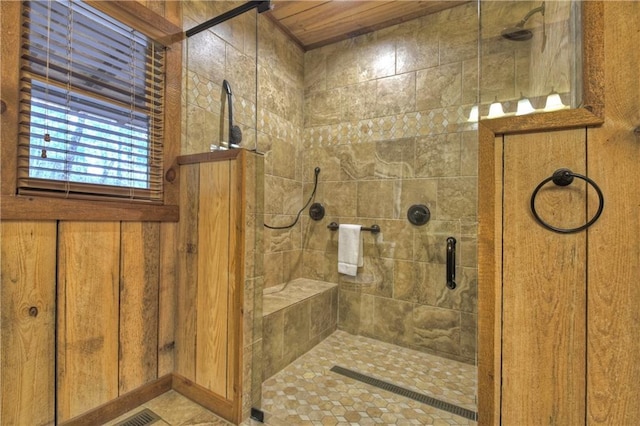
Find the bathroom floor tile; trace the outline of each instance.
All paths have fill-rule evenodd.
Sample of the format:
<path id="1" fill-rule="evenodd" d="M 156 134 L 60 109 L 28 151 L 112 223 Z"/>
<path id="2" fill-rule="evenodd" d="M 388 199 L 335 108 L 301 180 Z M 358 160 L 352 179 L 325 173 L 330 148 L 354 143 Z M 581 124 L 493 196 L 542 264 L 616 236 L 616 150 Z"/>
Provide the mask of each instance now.
<path id="1" fill-rule="evenodd" d="M 336 331 L 310 351 L 264 382 L 262 392 L 262 408 L 265 413 L 265 424 L 270 426 L 335 425 L 374 425 L 379 424 L 396 425 L 477 425 L 474 421 L 329 371 L 335 365 L 359 372 L 469 410 L 475 411 L 476 370 L 474 366 L 446 359 L 340 331 Z M 174 391 L 170 391 L 105 425 L 113 426 L 145 408 L 149 408 L 163 419 L 155 425 L 184 426 L 225 426 L 231 424 L 203 407 Z M 241 426 L 256 426 L 262 424 L 248 418 Z"/>
<path id="2" fill-rule="evenodd" d="M 450 404 L 475 411 L 476 368 L 473 366 L 340 331 L 336 332 L 263 384 L 263 410 L 272 415 L 272 423 L 267 419 L 267 424 L 273 424 L 277 421 L 291 425 L 338 425 L 397 424 L 445 425 L 476 425 L 473 421 L 332 372 L 331 368 L 336 365 L 400 386 Z"/>

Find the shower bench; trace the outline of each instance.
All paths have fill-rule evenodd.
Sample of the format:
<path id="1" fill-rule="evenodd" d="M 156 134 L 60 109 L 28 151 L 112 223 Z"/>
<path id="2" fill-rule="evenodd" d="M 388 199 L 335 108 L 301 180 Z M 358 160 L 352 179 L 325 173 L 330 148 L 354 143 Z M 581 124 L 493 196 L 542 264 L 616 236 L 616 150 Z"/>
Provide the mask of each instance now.
<path id="1" fill-rule="evenodd" d="M 282 285 L 265 289 L 263 295 L 263 379 L 267 379 L 278 372 L 319 343 L 337 329 L 337 322 L 338 287 L 335 283 L 299 278 Z"/>

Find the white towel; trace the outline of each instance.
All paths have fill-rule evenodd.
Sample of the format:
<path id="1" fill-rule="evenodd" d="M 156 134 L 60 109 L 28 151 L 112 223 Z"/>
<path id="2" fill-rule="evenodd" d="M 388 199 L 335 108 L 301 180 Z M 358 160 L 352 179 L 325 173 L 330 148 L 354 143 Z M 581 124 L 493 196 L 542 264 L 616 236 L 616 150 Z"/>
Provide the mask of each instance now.
<path id="1" fill-rule="evenodd" d="M 363 266 L 363 243 L 360 235 L 361 231 L 361 225 L 340 224 L 339 227 L 338 252 L 338 272 L 346 275 L 355 276 L 357 275 L 357 268 Z"/>

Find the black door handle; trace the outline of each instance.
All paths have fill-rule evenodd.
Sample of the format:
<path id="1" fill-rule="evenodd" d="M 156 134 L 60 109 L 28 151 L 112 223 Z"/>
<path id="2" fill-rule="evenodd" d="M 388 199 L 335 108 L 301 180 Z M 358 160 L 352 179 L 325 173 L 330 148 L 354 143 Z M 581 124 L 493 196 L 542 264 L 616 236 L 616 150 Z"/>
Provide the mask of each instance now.
<path id="1" fill-rule="evenodd" d="M 446 280 L 446 286 L 450 289 L 455 289 L 457 285 L 455 281 L 455 264 L 456 260 L 455 257 L 456 243 L 456 239 L 450 236 L 447 240 Z"/>

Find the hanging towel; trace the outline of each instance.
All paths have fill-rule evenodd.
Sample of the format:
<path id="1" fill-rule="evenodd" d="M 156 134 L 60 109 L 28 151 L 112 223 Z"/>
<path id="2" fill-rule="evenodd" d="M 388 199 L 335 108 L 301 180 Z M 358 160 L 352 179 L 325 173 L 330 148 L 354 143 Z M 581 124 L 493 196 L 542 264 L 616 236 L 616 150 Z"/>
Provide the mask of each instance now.
<path id="1" fill-rule="evenodd" d="M 346 275 L 355 276 L 357 275 L 357 268 L 363 266 L 363 243 L 360 235 L 361 229 L 361 225 L 341 224 L 339 227 L 338 252 L 338 272 Z"/>

